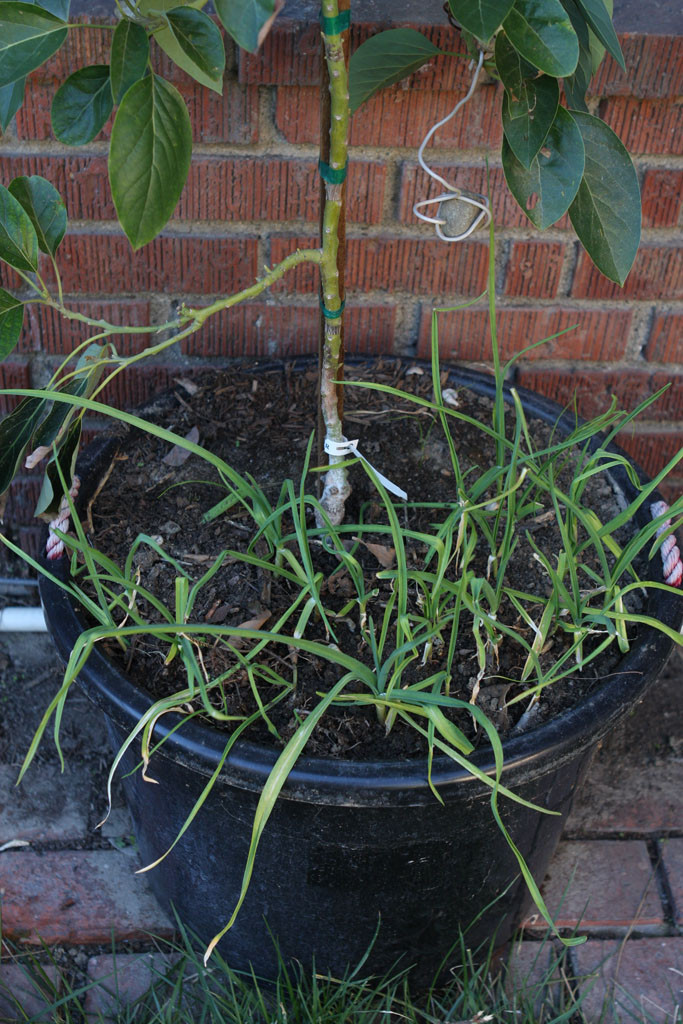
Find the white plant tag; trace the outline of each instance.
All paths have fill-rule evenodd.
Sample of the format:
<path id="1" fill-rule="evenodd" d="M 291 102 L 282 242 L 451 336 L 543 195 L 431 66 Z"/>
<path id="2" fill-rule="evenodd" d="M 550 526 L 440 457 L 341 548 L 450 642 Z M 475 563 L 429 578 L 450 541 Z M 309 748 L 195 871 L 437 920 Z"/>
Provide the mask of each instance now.
<path id="1" fill-rule="evenodd" d="M 376 469 L 362 454 L 358 449 L 359 439 L 349 440 L 342 438 L 341 442 L 335 442 L 329 439 L 325 439 L 324 446 L 324 450 L 328 455 L 339 456 L 356 456 L 373 470 L 379 480 L 386 489 L 404 501 L 407 501 L 407 493 L 391 481 Z"/>

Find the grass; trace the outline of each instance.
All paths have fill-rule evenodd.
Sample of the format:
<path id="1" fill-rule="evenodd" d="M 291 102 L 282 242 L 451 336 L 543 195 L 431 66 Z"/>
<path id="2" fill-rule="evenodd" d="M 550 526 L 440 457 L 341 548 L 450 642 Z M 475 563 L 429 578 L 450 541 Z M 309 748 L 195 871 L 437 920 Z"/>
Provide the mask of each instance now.
<path id="1" fill-rule="evenodd" d="M 112 950 L 111 968 L 96 980 L 86 977 L 84 970 L 65 966 L 57 953 L 47 948 L 32 952 L 2 944 L 15 973 L 11 985 L 16 995 L 12 997 L 0 973 L 0 1024 L 23 1021 L 38 1024 L 244 1024 L 476 1024 L 511 1022 L 518 1024 L 586 1024 L 580 1003 L 592 983 L 580 984 L 573 977 L 570 952 L 549 937 L 536 943 L 527 943 L 506 968 L 489 949 L 474 957 L 461 937 L 448 981 L 419 995 L 412 994 L 404 972 L 397 971 L 381 979 L 364 976 L 362 963 L 338 980 L 302 966 L 282 963 L 276 982 L 262 982 L 254 977 L 234 971 L 216 954 L 208 968 L 185 932 L 178 943 L 151 939 L 141 983 L 129 976 L 131 957 Z M 600 1020 L 612 1020 L 608 1004 Z"/>

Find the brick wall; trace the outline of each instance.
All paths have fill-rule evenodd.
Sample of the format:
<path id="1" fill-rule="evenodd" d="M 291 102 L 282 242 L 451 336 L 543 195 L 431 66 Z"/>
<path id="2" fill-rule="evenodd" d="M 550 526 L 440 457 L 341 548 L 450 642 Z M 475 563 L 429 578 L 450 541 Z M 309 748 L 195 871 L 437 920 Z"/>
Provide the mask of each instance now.
<path id="1" fill-rule="evenodd" d="M 71 227 L 60 252 L 64 286 L 70 302 L 86 313 L 137 325 L 167 320 L 179 298 L 201 305 L 251 282 L 264 264 L 271 265 L 298 245 L 316 244 L 319 35 L 304 0 L 290 0 L 259 56 L 230 53 L 223 98 L 198 87 L 162 57 L 163 69 L 185 96 L 192 115 L 196 144 L 190 177 L 174 217 L 162 236 L 134 255 L 116 224 L 106 176 L 106 142 L 97 140 L 80 152 L 55 142 L 48 114 L 56 83 L 82 64 L 105 61 L 107 33 L 94 26 L 71 35 L 63 50 L 30 78 L 26 103 L 0 142 L 0 180 L 6 185 L 14 175 L 40 173 L 52 181 L 66 197 Z M 680 446 L 683 415 L 683 28 L 673 12 L 648 20 L 634 4 L 616 17 L 628 73 L 608 58 L 594 81 L 590 106 L 614 128 L 635 157 L 643 196 L 643 239 L 636 263 L 622 290 L 600 277 L 578 245 L 566 219 L 541 235 L 529 227 L 506 188 L 499 162 L 501 89 L 494 83 L 484 84 L 462 114 L 437 134 L 432 160 L 437 170 L 464 187 L 485 192 L 485 160 L 488 155 L 496 228 L 500 334 L 504 355 L 573 324 L 577 328 L 536 350 L 517 366 L 516 381 L 566 402 L 576 391 L 580 411 L 589 415 L 605 407 L 613 393 L 628 406 L 670 381 L 670 390 L 621 441 L 646 470 L 655 473 Z M 368 350 L 427 355 L 432 305 L 451 305 L 480 293 L 485 283 L 487 252 L 483 235 L 456 246 L 442 243 L 411 213 L 415 199 L 435 194 L 416 161 L 416 149 L 429 126 L 450 110 L 468 82 L 466 63 L 439 58 L 409 81 L 374 98 L 353 117 L 349 185 L 347 347 L 350 352 Z M 266 295 L 213 321 L 184 348 L 117 381 L 116 401 L 133 404 L 186 368 L 226 356 L 292 355 L 315 350 L 318 313 L 313 270 L 302 266 Z M 85 336 L 75 324 L 64 325 L 50 311 L 34 310 L 15 356 L 0 368 L 2 385 L 41 381 L 58 358 Z M 443 356 L 479 365 L 490 359 L 486 311 L 476 307 L 440 318 Z M 453 49 L 454 37 L 440 22 L 440 0 L 425 0 L 422 27 L 438 45 Z M 368 35 L 389 4 L 375 0 L 366 7 L 367 22 L 353 24 L 352 46 Z M 23 520 L 25 501 L 17 495 L 13 514 Z M 140 341 L 120 339 L 122 351 L 133 351 Z M 682 471 L 669 492 L 683 485 Z M 95 19 L 98 5 L 85 5 Z"/>

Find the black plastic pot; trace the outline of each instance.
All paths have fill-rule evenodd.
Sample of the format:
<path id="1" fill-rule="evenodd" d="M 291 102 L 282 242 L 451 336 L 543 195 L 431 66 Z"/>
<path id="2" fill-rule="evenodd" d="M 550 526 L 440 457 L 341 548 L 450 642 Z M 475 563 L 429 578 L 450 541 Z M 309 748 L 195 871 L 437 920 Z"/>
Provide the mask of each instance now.
<path id="1" fill-rule="evenodd" d="M 444 757 L 435 759 L 432 775 L 445 804 L 439 804 L 427 786 L 426 763 L 360 763 L 302 757 L 292 771 L 260 843 L 250 889 L 236 923 L 221 942 L 221 952 L 236 969 L 252 966 L 259 975 L 272 977 L 276 969 L 275 938 L 284 958 L 295 958 L 337 976 L 362 957 L 381 924 L 366 970 L 383 971 L 400 959 L 402 966 L 415 965 L 417 981 L 430 981 L 462 929 L 477 919 L 466 935 L 472 949 L 484 940 L 506 941 L 531 903 L 514 857 L 490 814 L 489 789 Z M 521 796 L 560 815 L 541 815 L 501 797 L 503 819 L 536 878 L 541 881 L 558 842 L 573 799 L 599 741 L 643 698 L 670 653 L 671 642 L 657 630 L 646 629 L 615 672 L 580 707 L 505 744 L 504 783 Z M 234 748 L 206 804 L 171 854 L 146 876 L 160 901 L 207 941 L 222 928 L 232 913 L 240 888 L 258 795 L 276 758 L 275 751 L 242 741 Z M 167 851 L 222 754 L 224 738 L 199 722 L 187 722 L 165 742 L 149 768 L 158 785 L 146 784 L 138 771 L 128 775 L 140 758 L 132 751 L 120 767 L 142 859 L 147 864 Z M 148 697 L 95 650 L 78 679 L 88 695 L 104 712 L 115 750 L 151 703 Z M 61 589 L 43 578 L 41 592 L 48 624 L 61 658 L 67 658 L 82 627 L 78 611 Z M 677 628 L 682 606 L 655 590 L 650 596 L 649 613 Z M 554 423 L 560 412 L 553 403 L 521 391 L 526 411 Z M 486 395 L 494 392 L 491 377 L 462 371 L 453 380 Z M 491 775 L 494 768 L 491 750 L 483 749 L 472 760 Z M 178 722 L 168 714 L 157 724 L 156 735 L 167 735 Z M 633 491 L 625 474 L 614 474 L 627 496 Z"/>

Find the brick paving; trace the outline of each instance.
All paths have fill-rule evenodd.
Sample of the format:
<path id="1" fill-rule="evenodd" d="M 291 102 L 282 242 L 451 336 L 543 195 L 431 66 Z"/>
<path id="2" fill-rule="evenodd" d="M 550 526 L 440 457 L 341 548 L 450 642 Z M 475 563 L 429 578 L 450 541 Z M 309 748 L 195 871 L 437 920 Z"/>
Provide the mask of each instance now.
<path id="1" fill-rule="evenodd" d="M 515 1000 L 535 1003 L 540 1021 L 547 1006 L 555 1011 L 578 1006 L 589 1024 L 618 1024 L 622 1021 L 678 1022 L 683 1004 L 683 802 L 679 685 L 683 682 L 683 657 L 675 656 L 649 705 L 636 711 L 599 753 L 566 827 L 564 838 L 548 872 L 542 891 L 562 930 L 587 936 L 586 943 L 568 950 L 546 936 L 535 917 L 527 919 L 507 962 L 507 987 Z M 67 774 L 34 769 L 30 788 L 12 787 L 17 765 L 0 765 L 0 849 L 0 886 L 3 936 L 21 945 L 43 941 L 53 948 L 80 948 L 84 973 L 99 985 L 88 993 L 84 1011 L 92 1019 L 107 1018 L 117 998 L 130 1002 L 138 998 L 165 963 L 148 936 L 172 937 L 174 928 L 149 891 L 145 877 L 134 874 L 139 863 L 131 837 L 130 818 L 119 799 L 98 842 L 93 844 L 93 826 L 101 812 L 101 794 L 94 800 L 84 789 L 77 756 L 69 758 Z M 41 994 L 30 987 L 14 962 L 0 963 L 0 985 L 14 992 L 34 1014 L 41 1008 Z M 106 743 L 97 723 L 83 719 L 81 708 L 76 726 L 66 736 L 86 736 L 88 747 Z M 0 1000 L 0 1022 L 20 1020 L 5 994 Z M 133 940 L 137 950 L 147 942 L 147 953 L 127 952 Z M 51 999 L 49 969 L 45 997 Z M 112 956 L 112 943 L 125 951 Z"/>

